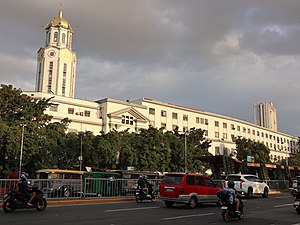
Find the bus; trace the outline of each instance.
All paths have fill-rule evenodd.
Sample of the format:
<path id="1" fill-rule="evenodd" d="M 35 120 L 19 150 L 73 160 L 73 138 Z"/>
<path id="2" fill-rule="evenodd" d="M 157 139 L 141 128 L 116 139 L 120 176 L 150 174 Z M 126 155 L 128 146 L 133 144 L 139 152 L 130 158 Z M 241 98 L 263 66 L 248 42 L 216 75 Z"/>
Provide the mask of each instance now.
<path id="1" fill-rule="evenodd" d="M 99 196 L 97 197 L 106 196 L 113 196 L 121 193 L 122 187 L 120 179 L 121 177 L 120 173 L 110 172 L 92 172 L 72 170 L 52 169 L 42 169 L 37 171 L 37 177 L 40 183 L 40 187 L 48 197 L 54 198 L 55 197 L 80 197 Z"/>
<path id="2" fill-rule="evenodd" d="M 122 189 L 122 195 L 132 195 L 135 193 L 137 185 L 137 179 L 138 181 L 140 175 L 145 177 L 146 175 L 149 181 L 150 180 L 153 184 L 155 189 L 158 189 L 158 185 L 163 176 L 161 173 L 157 172 L 144 171 L 130 170 L 107 170 L 108 172 L 112 172 L 119 173 L 121 176 L 123 180 Z"/>

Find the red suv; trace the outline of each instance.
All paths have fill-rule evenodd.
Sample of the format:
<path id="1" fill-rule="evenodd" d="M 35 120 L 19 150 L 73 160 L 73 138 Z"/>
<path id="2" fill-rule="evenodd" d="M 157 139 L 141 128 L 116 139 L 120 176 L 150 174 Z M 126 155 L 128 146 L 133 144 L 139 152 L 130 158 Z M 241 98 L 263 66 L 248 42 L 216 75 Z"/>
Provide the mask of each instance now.
<path id="1" fill-rule="evenodd" d="M 190 208 L 195 208 L 198 203 L 202 203 L 213 202 L 219 204 L 219 200 L 216 193 L 223 188 L 217 186 L 209 177 L 202 175 L 198 174 L 180 173 L 167 173 L 164 177 L 160 184 L 159 191 L 159 196 L 161 200 L 165 201 L 166 206 L 169 207 L 173 206 L 173 204 L 177 203 L 186 204 Z"/>

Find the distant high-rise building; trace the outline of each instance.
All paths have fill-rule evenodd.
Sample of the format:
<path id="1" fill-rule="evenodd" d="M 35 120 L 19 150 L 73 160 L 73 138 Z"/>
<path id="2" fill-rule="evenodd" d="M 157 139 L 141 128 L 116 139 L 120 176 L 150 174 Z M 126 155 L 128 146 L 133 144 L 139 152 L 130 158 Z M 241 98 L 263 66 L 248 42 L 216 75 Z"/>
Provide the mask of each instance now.
<path id="1" fill-rule="evenodd" d="M 277 117 L 276 110 L 272 102 L 266 102 L 264 103 L 258 103 L 254 105 L 254 120 L 255 124 L 256 124 L 274 131 L 277 131 Z"/>
<path id="2" fill-rule="evenodd" d="M 63 19 L 62 9 L 60 9 L 58 16 L 51 21 L 46 27 L 46 39 L 45 46 L 39 49 L 37 62 L 36 85 L 35 89 L 37 92 L 50 93 L 62 96 L 74 98 L 75 87 L 76 69 L 76 54 L 72 50 L 72 40 L 73 32 L 71 27 L 68 21 L 64 17 Z"/>

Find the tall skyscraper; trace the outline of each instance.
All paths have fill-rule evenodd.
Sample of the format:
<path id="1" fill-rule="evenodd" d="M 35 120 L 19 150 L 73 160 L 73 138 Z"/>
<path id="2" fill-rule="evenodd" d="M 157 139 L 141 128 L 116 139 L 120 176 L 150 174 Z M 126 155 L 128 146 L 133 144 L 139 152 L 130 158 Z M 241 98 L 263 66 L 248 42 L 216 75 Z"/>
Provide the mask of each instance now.
<path id="1" fill-rule="evenodd" d="M 37 65 L 36 80 L 36 84 L 35 91 L 47 93 L 51 93 L 62 96 L 74 98 L 75 90 L 76 66 L 76 54 L 72 50 L 72 38 L 73 32 L 71 27 L 69 23 L 63 16 L 61 7 L 59 11 L 58 17 L 54 18 L 45 28 L 46 32 L 46 39 L 45 46 L 38 50 Z"/>
<path id="2" fill-rule="evenodd" d="M 277 131 L 277 117 L 276 110 L 272 102 L 266 102 L 264 103 L 258 103 L 254 105 L 254 120 L 255 124 L 259 125 L 266 128 L 269 128 L 270 130 Z"/>

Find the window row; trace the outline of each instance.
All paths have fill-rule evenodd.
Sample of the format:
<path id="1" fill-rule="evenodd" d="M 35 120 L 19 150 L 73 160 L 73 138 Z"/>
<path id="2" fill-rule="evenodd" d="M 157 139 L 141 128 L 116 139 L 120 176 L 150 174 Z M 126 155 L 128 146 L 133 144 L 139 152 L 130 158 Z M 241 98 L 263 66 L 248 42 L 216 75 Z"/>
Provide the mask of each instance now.
<path id="1" fill-rule="evenodd" d="M 258 131 L 252 130 L 252 135 L 260 136 L 264 138 L 268 138 L 272 140 L 276 140 L 278 142 L 276 143 L 281 143 L 281 144 L 285 143 L 289 144 L 290 141 L 287 139 L 281 137 L 277 137 L 274 135 L 270 135 L 272 134 L 265 133 Z M 243 131 L 241 132 L 251 134 L 251 129 L 249 128 L 242 127 L 242 129 L 241 130 L 241 126 L 237 125 L 235 129 L 235 127 L 234 124 L 231 124 L 231 129 L 233 130 L 237 129 L 237 131 Z M 220 125 L 219 121 L 215 121 L 215 127 L 220 127 Z M 223 128 L 226 129 L 227 129 L 227 123 L 223 122 Z"/>
<path id="2" fill-rule="evenodd" d="M 73 114 L 81 116 L 90 117 L 90 111 L 86 110 L 85 110 L 82 112 L 78 112 L 74 113 L 75 111 L 75 109 L 73 108 L 68 108 L 68 114 Z"/>
<path id="3" fill-rule="evenodd" d="M 197 117 L 196 116 L 196 121 L 194 121 L 198 124 L 200 123 L 203 124 L 208 125 L 208 119 Z M 167 117 L 167 111 L 163 110 L 160 111 L 161 117 Z M 172 119 L 173 119 L 177 120 L 178 118 L 178 113 L 172 112 Z M 155 109 L 153 108 L 149 108 L 149 114 L 151 115 L 155 115 Z M 189 121 L 188 115 L 186 115 L 184 114 L 182 118 L 184 122 L 185 121 Z"/>

